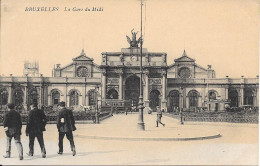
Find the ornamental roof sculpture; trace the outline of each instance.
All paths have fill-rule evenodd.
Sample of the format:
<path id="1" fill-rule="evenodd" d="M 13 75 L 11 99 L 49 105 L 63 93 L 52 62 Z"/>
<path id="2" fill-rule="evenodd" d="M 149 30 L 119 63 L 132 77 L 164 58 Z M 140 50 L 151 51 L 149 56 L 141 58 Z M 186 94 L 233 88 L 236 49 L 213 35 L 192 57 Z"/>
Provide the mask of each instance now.
<path id="1" fill-rule="evenodd" d="M 132 36 L 132 41 L 129 36 L 126 35 L 127 40 L 130 45 L 130 48 L 134 47 L 138 47 L 138 45 L 141 41 L 141 35 L 138 40 L 136 40 L 136 36 L 138 32 L 139 31 L 135 32 L 134 33 L 134 29 L 131 30 Z"/>

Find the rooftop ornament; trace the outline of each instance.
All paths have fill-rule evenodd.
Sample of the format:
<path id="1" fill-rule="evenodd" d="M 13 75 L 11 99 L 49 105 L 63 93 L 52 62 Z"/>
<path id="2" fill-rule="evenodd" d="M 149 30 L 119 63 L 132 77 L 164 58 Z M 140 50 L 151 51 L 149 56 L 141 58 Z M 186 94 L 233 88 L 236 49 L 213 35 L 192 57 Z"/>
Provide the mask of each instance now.
<path id="1" fill-rule="evenodd" d="M 132 36 L 132 41 L 129 36 L 126 35 L 127 40 L 130 45 L 130 48 L 134 47 L 138 47 L 138 45 L 141 41 L 141 37 L 140 36 L 138 40 L 136 40 L 136 36 L 138 32 L 134 32 L 134 29 L 131 30 Z"/>

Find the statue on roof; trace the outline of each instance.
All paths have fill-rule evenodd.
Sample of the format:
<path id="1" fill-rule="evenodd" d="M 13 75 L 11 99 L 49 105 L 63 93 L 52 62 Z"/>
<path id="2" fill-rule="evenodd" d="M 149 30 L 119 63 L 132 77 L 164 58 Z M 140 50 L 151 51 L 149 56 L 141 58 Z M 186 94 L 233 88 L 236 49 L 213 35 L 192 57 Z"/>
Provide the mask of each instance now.
<path id="1" fill-rule="evenodd" d="M 135 32 L 134 33 L 134 29 L 131 30 L 132 36 L 132 41 L 129 36 L 126 35 L 127 40 L 130 45 L 130 47 L 138 47 L 138 45 L 141 41 L 141 37 L 140 36 L 138 40 L 136 40 L 136 36 L 138 32 L 139 31 Z"/>

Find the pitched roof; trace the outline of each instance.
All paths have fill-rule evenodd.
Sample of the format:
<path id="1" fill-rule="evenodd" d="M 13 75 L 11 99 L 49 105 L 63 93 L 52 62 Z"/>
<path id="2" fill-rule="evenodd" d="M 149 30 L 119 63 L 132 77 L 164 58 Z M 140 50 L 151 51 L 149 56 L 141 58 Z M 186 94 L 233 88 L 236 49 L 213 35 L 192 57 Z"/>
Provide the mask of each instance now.
<path id="1" fill-rule="evenodd" d="M 82 51 L 80 55 L 72 59 L 74 61 L 93 61 L 93 58 L 91 58 L 87 57 L 84 51 L 84 49 L 82 49 Z"/>
<path id="2" fill-rule="evenodd" d="M 176 62 L 195 62 L 195 60 L 187 56 L 185 49 L 184 50 L 184 51 L 181 57 L 174 60 Z"/>

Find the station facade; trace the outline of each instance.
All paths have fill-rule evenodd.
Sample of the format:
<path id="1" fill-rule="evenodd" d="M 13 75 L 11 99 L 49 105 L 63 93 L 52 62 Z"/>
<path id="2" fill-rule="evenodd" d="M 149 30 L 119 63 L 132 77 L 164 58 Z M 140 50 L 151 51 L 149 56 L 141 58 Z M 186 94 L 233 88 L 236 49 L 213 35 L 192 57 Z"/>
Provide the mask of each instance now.
<path id="1" fill-rule="evenodd" d="M 131 47 L 123 48 L 118 52 L 105 52 L 101 53 L 102 59 L 101 65 L 95 64 L 93 58 L 88 57 L 83 49 L 80 55 L 72 59 L 71 63 L 62 67 L 59 63 L 53 68 L 53 77 L 35 76 L 31 76 L 27 74 L 21 77 L 7 76 L 0 76 L 0 105 L 2 106 L 9 102 L 13 102 L 18 106 L 26 110 L 29 104 L 33 102 L 38 102 L 40 106 L 52 106 L 61 101 L 66 101 L 66 105 L 72 107 L 85 106 L 106 105 L 111 101 L 124 104 L 125 101 L 130 101 L 132 105 L 137 105 L 140 92 L 140 50 L 139 46 Z M 259 106 L 259 80 L 257 75 L 255 78 L 229 78 L 228 76 L 224 78 L 216 78 L 216 74 L 210 65 L 205 68 L 197 64 L 194 59 L 188 56 L 185 50 L 181 56 L 175 59 L 173 63 L 169 65 L 167 63 L 167 53 L 163 52 L 150 52 L 144 47 L 142 51 L 143 77 L 142 84 L 144 105 L 147 109 L 149 107 L 153 109 L 158 106 L 170 112 L 180 108 L 193 111 L 199 110 L 206 107 L 208 111 L 223 111 L 227 105 L 234 107 L 245 105 Z"/>

